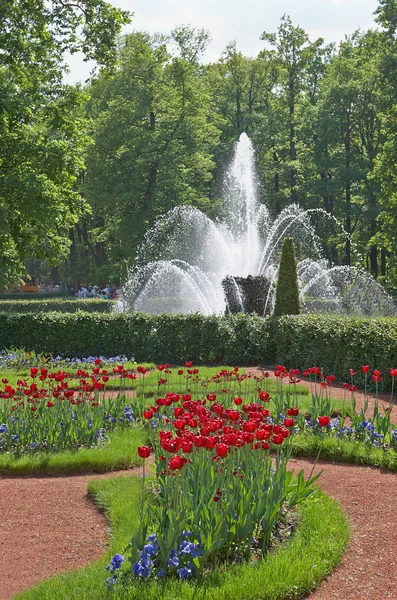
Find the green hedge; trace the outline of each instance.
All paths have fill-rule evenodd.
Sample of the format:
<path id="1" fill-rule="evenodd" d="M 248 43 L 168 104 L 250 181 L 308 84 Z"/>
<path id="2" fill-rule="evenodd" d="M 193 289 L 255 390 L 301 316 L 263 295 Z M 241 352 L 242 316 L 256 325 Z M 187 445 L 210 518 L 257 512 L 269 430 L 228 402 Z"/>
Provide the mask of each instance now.
<path id="1" fill-rule="evenodd" d="M 381 371 L 383 379 L 381 389 L 386 390 L 390 389 L 389 367 L 397 368 L 397 318 L 355 318 L 347 316 L 311 315 L 285 316 L 279 318 L 275 343 L 277 347 L 276 357 L 278 362 L 294 368 L 305 369 L 315 365 L 323 368 L 326 374 L 335 374 L 338 380 L 349 381 L 349 368 L 356 369 L 355 383 L 362 388 L 364 382 L 364 377 L 361 372 L 361 366 L 369 364 L 372 369 L 376 368 Z"/>
<path id="2" fill-rule="evenodd" d="M 91 355 L 113 356 L 123 354 L 135 357 L 137 361 L 180 363 L 190 359 L 196 364 L 222 364 L 250 365 L 276 362 L 303 370 L 315 365 L 322 367 L 327 374 L 335 374 L 338 380 L 348 380 L 350 367 L 357 371 L 356 384 L 364 384 L 360 368 L 364 363 L 381 370 L 383 378 L 381 389 L 390 389 L 389 367 L 397 368 L 397 318 L 366 319 L 338 316 L 306 315 L 289 315 L 275 319 L 270 317 L 262 318 L 252 315 L 229 315 L 224 317 L 193 315 L 166 315 L 152 316 L 139 313 L 109 314 L 79 312 L 73 313 L 48 312 L 36 314 L 0 313 L 0 349 L 16 347 L 70 357 L 85 357 Z"/>
<path id="3" fill-rule="evenodd" d="M 56 298 L 26 299 L 26 295 L 23 300 L 4 300 L 0 296 L 0 312 L 24 313 L 36 313 L 52 311 L 63 312 L 75 312 L 81 310 L 88 312 L 110 312 L 113 302 L 109 300 L 95 299 L 76 299 Z"/>
<path id="4" fill-rule="evenodd" d="M 271 361 L 275 360 L 275 348 L 271 320 L 249 315 L 236 315 L 220 318 L 214 316 L 206 317 L 199 315 L 168 315 L 152 316 L 139 313 L 109 314 L 78 312 L 72 314 L 68 313 L 51 312 L 36 314 L 8 314 L 0 313 L 0 350 L 13 347 L 71 357 L 85 357 L 91 355 L 100 355 L 111 356 L 123 354 L 134 356 L 137 361 L 181 363 L 186 360 L 192 360 L 196 364 L 227 363 L 232 364 L 251 365 L 264 360 Z"/>
<path id="5" fill-rule="evenodd" d="M 0 295 L 0 300 L 16 300 L 39 299 L 48 299 L 52 298 L 57 299 L 65 299 L 71 297 L 67 290 L 60 290 L 62 291 L 46 292 L 34 292 L 36 293 L 28 292 L 14 292 L 16 293 L 8 292 L 2 292 Z"/>

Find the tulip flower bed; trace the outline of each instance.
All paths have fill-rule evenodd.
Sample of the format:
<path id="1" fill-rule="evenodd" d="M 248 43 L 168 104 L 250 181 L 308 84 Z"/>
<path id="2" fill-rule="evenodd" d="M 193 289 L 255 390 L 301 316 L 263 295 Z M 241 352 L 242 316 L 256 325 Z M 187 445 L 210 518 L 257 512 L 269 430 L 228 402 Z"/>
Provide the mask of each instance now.
<path id="1" fill-rule="evenodd" d="M 273 416 L 266 406 L 270 401 L 270 393 L 257 388 L 257 402 L 248 402 L 240 397 L 234 397 L 233 406 L 229 406 L 224 396 L 210 393 L 203 399 L 192 399 L 190 394 L 168 393 L 143 414 L 159 430 L 159 437 L 152 437 L 151 445 L 155 450 L 156 475 L 155 492 L 142 510 L 141 527 L 127 550 L 132 568 L 129 575 L 123 570 L 124 554 L 115 554 L 107 568 L 111 575 L 107 580 L 107 586 L 117 583 L 119 570 L 123 579 L 130 577 L 155 579 L 174 576 L 184 579 L 199 576 L 220 563 L 230 564 L 266 555 L 274 529 L 279 519 L 314 492 L 312 485 L 317 477 L 305 480 L 302 471 L 295 480 L 286 466 L 291 453 L 290 442 L 292 435 L 355 436 L 356 441 L 377 445 L 382 441 L 385 447 L 395 447 L 397 431 L 392 429 L 390 418 L 392 400 L 382 415 L 376 402 L 372 417 L 365 421 L 365 407 L 357 414 L 353 408 L 348 417 L 350 425 L 345 425 L 345 417 L 330 418 L 331 399 L 330 389 L 335 379 L 332 375 L 325 377 L 317 367 L 310 368 L 304 375 L 313 377 L 311 414 L 304 416 L 297 406 L 288 405 L 292 395 L 283 393 L 283 379 L 296 386 L 298 372 L 278 365 L 275 372 L 279 382 L 273 402 Z M 137 450 L 144 461 L 150 456 L 151 448 L 145 445 Z M 375 383 L 380 382 L 381 374 L 376 369 L 371 376 Z M 353 381 L 345 387 L 353 396 L 355 389 Z M 397 377 L 397 370 L 391 369 L 390 376 Z M 368 374 L 370 368 L 364 365 L 363 372 Z M 352 380 L 356 372 L 351 371 Z"/>
<path id="2" fill-rule="evenodd" d="M 101 367 L 101 359 L 96 359 L 96 364 L 90 372 L 80 369 L 72 373 L 62 370 L 50 371 L 45 367 L 30 367 L 30 378 L 19 378 L 15 387 L 10 384 L 7 378 L 2 379 L 3 386 L 0 390 L 0 452 L 11 452 L 17 455 L 40 450 L 57 452 L 105 443 L 107 433 L 117 425 L 130 426 L 135 423 L 135 418 L 140 418 L 144 408 L 136 398 L 126 398 L 122 393 L 112 397 L 106 394 L 106 385 L 112 377 L 118 381 L 121 390 L 125 389 L 125 380 L 136 380 L 137 374 L 125 369 L 123 365 L 118 365 L 110 371 Z M 142 374 L 146 372 L 145 367 L 139 367 Z"/>
<path id="3" fill-rule="evenodd" d="M 174 575 L 184 580 L 213 568 L 224 562 L 228 564 L 260 558 L 266 555 L 277 521 L 313 493 L 313 484 L 319 475 L 305 479 L 302 471 L 295 480 L 292 471 L 286 470 L 290 452 L 288 439 L 295 422 L 293 418 L 284 420 L 284 424 L 277 424 L 264 404 L 251 402 L 235 408 L 229 408 L 216 401 L 216 394 L 209 394 L 205 400 L 192 400 L 190 394 L 168 394 L 144 415 L 149 420 L 155 418 L 163 424 L 158 436 L 152 436 L 152 444 L 155 448 L 156 472 L 155 488 L 142 511 L 141 526 L 129 549 L 133 575 L 137 578 L 161 578 Z M 124 555 L 115 554 L 108 566 L 110 574 L 106 585 L 116 584 L 117 574 L 124 562 Z M 138 454 L 145 460 L 150 456 L 150 446 L 138 447 Z M 260 391 L 259 396 L 264 403 L 268 402 L 270 395 Z"/>

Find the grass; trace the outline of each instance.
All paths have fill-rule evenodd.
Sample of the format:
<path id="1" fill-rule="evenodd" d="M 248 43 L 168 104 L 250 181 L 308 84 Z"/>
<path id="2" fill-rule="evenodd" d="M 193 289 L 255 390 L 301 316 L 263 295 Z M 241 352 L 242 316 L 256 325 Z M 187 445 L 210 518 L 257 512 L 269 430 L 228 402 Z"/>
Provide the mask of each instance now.
<path id="1" fill-rule="evenodd" d="M 67 451 L 59 453 L 47 453 L 27 454 L 17 458 L 9 453 L 0 455 L 0 475 L 30 475 L 39 474 L 44 475 L 67 474 L 100 473 L 130 468 L 141 464 L 141 460 L 137 454 L 137 447 L 145 442 L 147 436 L 142 429 L 115 429 L 111 434 L 111 439 L 107 445 L 81 449 L 77 451 Z"/>
<path id="2" fill-rule="evenodd" d="M 397 453 L 394 449 L 384 450 L 362 442 L 340 439 L 333 437 L 323 437 L 312 435 L 298 435 L 291 438 L 293 456 L 310 457 L 316 457 L 319 453 L 319 459 L 324 460 L 370 466 L 387 469 L 391 471 L 397 471 Z"/>
<path id="3" fill-rule="evenodd" d="M 99 506 L 106 511 L 112 530 L 107 554 L 103 559 L 78 571 L 62 575 L 44 582 L 17 596 L 15 600 L 52 600 L 57 597 L 66 600 L 106 600 L 110 598 L 120 600 L 201 600 L 281 600 L 300 598 L 315 588 L 320 582 L 338 563 L 348 543 L 349 531 L 347 520 L 337 503 L 319 491 L 301 506 L 299 527 L 291 539 L 276 552 L 254 565 L 246 564 L 228 568 L 223 573 L 216 571 L 197 583 L 190 583 L 171 580 L 160 582 L 135 581 L 131 587 L 125 588 L 115 586 L 110 590 L 105 589 L 105 581 L 108 575 L 104 568 L 113 554 L 122 550 L 138 527 L 138 508 L 141 496 L 141 481 L 135 477 L 120 477 L 109 480 L 94 481 L 89 484 L 89 492 Z"/>

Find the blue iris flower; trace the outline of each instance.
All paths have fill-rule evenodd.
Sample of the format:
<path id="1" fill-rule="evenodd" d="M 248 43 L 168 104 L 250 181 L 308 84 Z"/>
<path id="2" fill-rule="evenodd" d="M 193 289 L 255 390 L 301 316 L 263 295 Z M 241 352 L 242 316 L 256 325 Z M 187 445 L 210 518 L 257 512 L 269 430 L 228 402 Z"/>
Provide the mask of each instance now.
<path id="1" fill-rule="evenodd" d="M 188 565 L 177 570 L 177 573 L 181 579 L 186 579 L 190 577 L 193 573 L 193 565 L 189 563 Z"/>
<path id="2" fill-rule="evenodd" d="M 176 567 L 175 568 L 179 566 L 179 558 L 175 550 L 171 550 L 170 553 L 170 557 L 168 561 L 168 566 L 172 567 Z"/>

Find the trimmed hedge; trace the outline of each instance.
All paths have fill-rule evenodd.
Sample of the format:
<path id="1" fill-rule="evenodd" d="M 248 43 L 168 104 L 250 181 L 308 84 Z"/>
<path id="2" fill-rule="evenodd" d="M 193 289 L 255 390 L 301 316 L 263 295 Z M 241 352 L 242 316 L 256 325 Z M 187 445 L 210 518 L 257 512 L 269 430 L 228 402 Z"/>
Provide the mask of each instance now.
<path id="1" fill-rule="evenodd" d="M 67 290 L 60 290 L 62 291 L 39 292 L 35 293 L 29 292 L 2 292 L 0 295 L 0 300 L 16 300 L 39 299 L 44 299 L 55 298 L 62 299 L 71 298 Z"/>
<path id="2" fill-rule="evenodd" d="M 0 312 L 24 313 L 36 313 L 52 311 L 62 312 L 68 312 L 72 313 L 81 310 L 88 312 L 110 312 L 113 302 L 109 300 L 97 299 L 78 299 L 54 298 L 26 299 L 21 300 L 4 300 L 0 299 Z"/>
<path id="3" fill-rule="evenodd" d="M 101 355 L 110 356 L 124 354 L 135 357 L 136 361 L 181 363 L 186 360 L 192 360 L 196 364 L 232 364 L 251 365 L 263 360 L 274 361 L 275 357 L 274 337 L 270 318 L 264 319 L 254 315 L 236 315 L 220 318 L 213 316 L 205 317 L 199 314 L 189 315 L 165 315 L 153 316 L 140 313 L 108 314 L 77 312 L 73 314 L 54 312 L 35 314 L 8 314 L 0 313 L 0 350 L 13 347 L 71 357 L 85 357 L 91 355 Z"/>
<path id="4" fill-rule="evenodd" d="M 284 315 L 296 315 L 300 314 L 300 306 L 296 256 L 294 243 L 293 239 L 288 237 L 283 240 L 276 288 L 274 316 L 278 317 Z"/>
<path id="5" fill-rule="evenodd" d="M 397 318 L 362 318 L 316 315 L 288 315 L 278 318 L 239 314 L 220 317 L 198 315 L 166 315 L 152 316 L 139 313 L 109 314 L 78 312 L 74 313 L 6 314 L 0 312 L 0 350 L 13 347 L 71 357 L 85 357 L 91 355 L 110 356 L 124 354 L 139 361 L 180 363 L 190 359 L 196 364 L 221 364 L 250 365 L 276 362 L 303 370 L 315 365 L 323 368 L 326 374 L 335 374 L 338 380 L 349 380 L 349 368 L 357 370 L 356 385 L 362 385 L 364 381 L 360 368 L 364 363 L 381 370 L 383 378 L 380 388 L 385 391 L 390 388 L 389 367 L 397 368 Z"/>
<path id="6" fill-rule="evenodd" d="M 349 381 L 349 369 L 354 368 L 357 373 L 353 381 L 360 387 L 364 386 L 364 377 L 361 372 L 361 366 L 369 364 L 372 369 L 380 369 L 383 380 L 379 389 L 386 390 L 390 389 L 391 382 L 389 374 L 390 367 L 397 368 L 397 318 L 359 318 L 347 316 L 329 316 L 313 315 L 284 316 L 279 318 L 275 343 L 277 347 L 276 356 L 278 362 L 287 366 L 301 369 L 305 369 L 315 365 L 320 367 L 328 374 L 335 374 L 338 380 Z"/>

